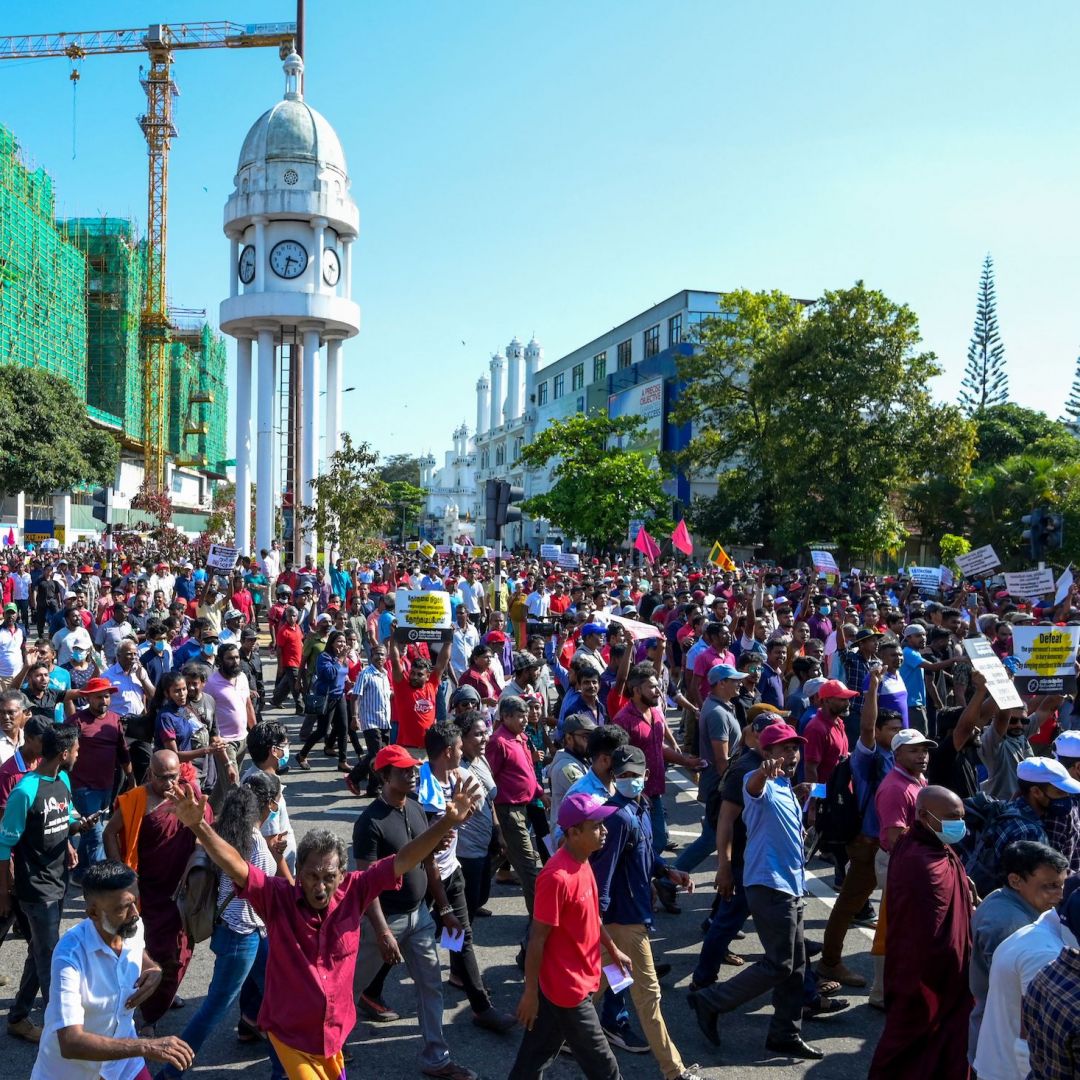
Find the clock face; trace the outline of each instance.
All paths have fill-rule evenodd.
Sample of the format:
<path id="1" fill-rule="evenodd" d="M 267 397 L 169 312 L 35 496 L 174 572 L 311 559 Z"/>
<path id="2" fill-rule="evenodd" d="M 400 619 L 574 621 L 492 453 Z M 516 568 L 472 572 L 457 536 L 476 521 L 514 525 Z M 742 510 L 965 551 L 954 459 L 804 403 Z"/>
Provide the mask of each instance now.
<path id="1" fill-rule="evenodd" d="M 332 248 L 325 248 L 323 252 L 322 267 L 322 273 L 324 281 L 331 286 L 336 286 L 340 277 L 340 262 L 337 252 Z"/>
<path id="2" fill-rule="evenodd" d="M 308 253 L 302 244 L 293 240 L 283 240 L 276 244 L 270 252 L 270 265 L 275 274 L 286 279 L 293 279 L 303 274 L 306 269 L 308 261 Z"/>
<path id="3" fill-rule="evenodd" d="M 254 279 L 255 273 L 255 248 L 251 245 L 246 245 L 241 252 L 238 263 L 238 274 L 241 282 L 246 285 L 251 283 Z"/>

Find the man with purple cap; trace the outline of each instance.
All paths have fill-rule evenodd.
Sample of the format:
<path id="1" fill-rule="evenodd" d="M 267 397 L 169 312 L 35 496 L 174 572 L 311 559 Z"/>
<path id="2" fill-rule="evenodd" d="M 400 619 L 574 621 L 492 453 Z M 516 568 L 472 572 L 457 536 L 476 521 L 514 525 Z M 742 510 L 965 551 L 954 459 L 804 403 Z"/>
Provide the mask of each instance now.
<path id="1" fill-rule="evenodd" d="M 516 1012 L 525 1032 L 508 1080 L 539 1080 L 565 1043 L 587 1076 L 596 1080 L 620 1080 L 619 1066 L 603 1032 L 592 999 L 601 982 L 601 945 L 614 963 L 629 975 L 632 962 L 616 947 L 600 920 L 597 884 L 589 858 L 603 848 L 606 837 L 604 821 L 619 808 L 587 793 L 570 793 L 561 801 L 557 821 L 565 840 L 537 877 L 532 924 L 525 961 L 525 986 Z"/>
<path id="2" fill-rule="evenodd" d="M 785 722 L 768 725 L 758 736 L 762 764 L 744 777 L 743 786 L 747 838 L 743 874 L 747 902 L 766 956 L 726 981 L 690 991 L 689 1003 L 706 1038 L 716 1046 L 720 1043 L 718 1026 L 719 1014 L 729 1012 L 771 990 L 774 1012 L 765 1045 L 770 1051 L 799 1059 L 821 1060 L 825 1052 L 803 1041 L 801 1031 L 806 954 L 803 934 L 805 877 L 801 804 L 809 797 L 809 785 L 791 786 L 805 740 Z"/>

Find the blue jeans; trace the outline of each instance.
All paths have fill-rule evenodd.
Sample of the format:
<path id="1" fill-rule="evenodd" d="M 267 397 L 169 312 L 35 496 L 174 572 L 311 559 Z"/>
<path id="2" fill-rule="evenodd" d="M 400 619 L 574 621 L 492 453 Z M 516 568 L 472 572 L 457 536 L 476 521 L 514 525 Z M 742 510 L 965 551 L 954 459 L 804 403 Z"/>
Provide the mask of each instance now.
<path id="1" fill-rule="evenodd" d="M 223 923 L 214 928 L 210 947 L 216 958 L 210 984 L 202 1005 L 188 1023 L 180 1036 L 197 1053 L 217 1025 L 224 1019 L 239 995 L 242 986 L 253 966 L 262 939 L 258 933 L 238 934 Z M 158 1076 L 163 1077 L 176 1077 L 182 1074 L 170 1066 L 166 1066 Z"/>
<path id="2" fill-rule="evenodd" d="M 650 812 L 653 835 L 653 844 L 655 853 L 659 858 L 668 842 L 668 834 L 666 814 L 662 795 L 650 797 Z"/>
<path id="3" fill-rule="evenodd" d="M 679 870 L 691 873 L 710 855 L 716 850 L 716 828 L 709 825 L 707 818 L 703 817 L 701 834 L 685 848 L 678 855 L 674 862 L 674 867 Z"/>
<path id="4" fill-rule="evenodd" d="M 77 848 L 79 855 L 78 871 L 80 876 L 91 866 L 105 860 L 105 855 L 102 839 L 105 823 L 101 820 L 77 837 Z M 109 807 L 111 799 L 111 790 L 77 788 L 72 792 L 76 809 L 81 816 L 85 817 Z"/>
<path id="5" fill-rule="evenodd" d="M 20 901 L 20 906 L 30 930 L 29 946 L 19 988 L 8 1016 L 8 1023 L 14 1023 L 28 1017 L 39 989 L 41 993 L 43 1009 L 48 1004 L 51 980 L 51 958 L 60 936 L 62 900 L 43 902 Z"/>

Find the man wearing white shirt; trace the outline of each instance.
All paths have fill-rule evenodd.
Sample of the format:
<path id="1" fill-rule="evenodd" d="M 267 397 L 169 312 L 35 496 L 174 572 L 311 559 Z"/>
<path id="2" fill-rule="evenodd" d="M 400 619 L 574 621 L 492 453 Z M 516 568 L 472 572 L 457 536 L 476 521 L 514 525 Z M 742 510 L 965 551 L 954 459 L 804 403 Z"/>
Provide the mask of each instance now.
<path id="1" fill-rule="evenodd" d="M 0 766 L 12 758 L 23 743 L 23 729 L 31 714 L 28 701 L 20 690 L 15 689 L 0 692 Z"/>
<path id="2" fill-rule="evenodd" d="M 465 571 L 463 578 L 457 586 L 470 619 L 474 625 L 478 625 L 482 618 L 486 601 L 483 583 L 476 580 L 475 571 L 470 565 Z"/>
<path id="3" fill-rule="evenodd" d="M 470 620 L 467 609 L 464 603 L 457 607 L 455 615 L 455 624 L 451 646 L 451 652 L 449 664 L 457 681 L 469 669 L 469 658 L 474 647 L 480 643 L 480 633 Z"/>
<path id="4" fill-rule="evenodd" d="M 161 980 L 161 970 L 145 951 L 136 874 L 121 863 L 109 860 L 88 868 L 82 882 L 88 916 L 62 936 L 52 955 L 52 990 L 45 1014 L 44 1029 L 30 1080 L 150 1080 L 146 1060 L 171 1065 L 182 1071 L 190 1066 L 194 1057 L 192 1049 L 178 1037 L 137 1038 L 133 1010 L 150 997 Z"/>
<path id="5" fill-rule="evenodd" d="M 117 688 L 113 693 L 111 711 L 122 717 L 141 716 L 145 713 L 147 700 L 153 696 L 154 687 L 138 659 L 138 647 L 134 640 L 128 639 L 121 643 L 117 651 L 117 662 L 106 669 L 101 675 Z"/>
<path id="6" fill-rule="evenodd" d="M 1078 941 L 1069 924 L 1075 926 L 1080 917 L 1080 893 L 1076 877 L 1067 882 L 1065 896 L 1058 908 L 1045 912 L 1033 923 L 1018 930 L 998 946 L 993 955 L 990 971 L 989 987 L 973 1066 L 980 1080 L 1014 1080 L 1028 1076 L 1030 1072 L 1027 1043 L 1020 1031 L 1022 998 L 1030 983 L 1039 972 L 1058 957 L 1064 947 L 1078 948 Z"/>
<path id="7" fill-rule="evenodd" d="M 20 670 L 23 664 L 22 650 L 26 639 L 24 631 L 17 625 L 18 609 L 14 603 L 9 603 L 4 607 L 3 620 L 0 624 L 0 690 L 8 688 L 14 675 Z"/>
<path id="8" fill-rule="evenodd" d="M 29 603 L 31 583 L 31 577 L 25 565 L 21 563 L 12 570 L 11 577 L 13 585 L 12 592 L 12 601 L 17 605 L 20 615 L 20 621 L 24 627 L 29 626 Z"/>
<path id="9" fill-rule="evenodd" d="M 534 589 L 527 597 L 527 610 L 530 621 L 542 621 L 548 618 L 550 607 L 550 598 L 546 584 L 543 580 L 538 580 Z"/>

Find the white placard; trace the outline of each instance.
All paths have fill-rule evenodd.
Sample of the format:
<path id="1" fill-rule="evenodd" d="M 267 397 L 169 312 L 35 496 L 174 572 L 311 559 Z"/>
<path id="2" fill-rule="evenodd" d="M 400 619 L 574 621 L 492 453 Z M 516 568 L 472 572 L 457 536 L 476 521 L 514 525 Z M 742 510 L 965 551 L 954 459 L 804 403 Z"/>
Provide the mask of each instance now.
<path id="1" fill-rule="evenodd" d="M 812 550 L 810 554 L 813 562 L 814 568 L 820 572 L 830 573 L 839 575 L 839 570 L 834 557 L 831 552 L 818 550 Z"/>
<path id="2" fill-rule="evenodd" d="M 916 566 L 908 566 L 907 571 L 914 587 L 936 591 L 941 587 L 941 574 L 940 567 Z"/>
<path id="3" fill-rule="evenodd" d="M 1024 708 L 1024 703 L 1005 667 L 994 652 L 988 640 L 984 638 L 967 638 L 961 643 L 970 660 L 972 668 L 983 674 L 987 682 L 987 690 L 999 709 Z"/>
<path id="4" fill-rule="evenodd" d="M 1055 599 L 1054 602 L 1056 606 L 1062 603 L 1068 596 L 1073 584 L 1074 579 L 1070 564 L 1057 580 L 1056 585 Z"/>
<path id="5" fill-rule="evenodd" d="M 398 589 L 395 596 L 395 609 L 396 623 L 395 636 L 398 641 L 407 643 L 424 642 L 443 642 L 453 640 L 450 594 L 442 590 L 425 590 L 421 591 Z"/>
<path id="6" fill-rule="evenodd" d="M 562 551 L 561 545 L 555 544 L 541 544 L 540 549 L 540 558 L 546 560 L 556 560 L 561 555 Z"/>
<path id="7" fill-rule="evenodd" d="M 578 569 L 580 566 L 580 556 L 576 553 L 562 553 L 558 556 L 557 563 L 558 566 L 565 569 Z"/>
<path id="8" fill-rule="evenodd" d="M 943 565 L 939 569 L 941 587 L 944 589 L 952 588 L 955 583 L 954 575 L 951 569 Z"/>
<path id="9" fill-rule="evenodd" d="M 228 571 L 234 569 L 239 556 L 239 549 L 223 545 L 211 544 L 206 560 L 207 566 L 218 570 Z"/>
<path id="10" fill-rule="evenodd" d="M 956 562 L 965 577 L 979 577 L 991 572 L 1000 566 L 1000 560 L 991 545 L 985 545 L 966 554 L 956 556 Z"/>
<path id="11" fill-rule="evenodd" d="M 1006 588 L 1012 596 L 1022 599 L 1036 598 L 1055 591 L 1055 582 L 1053 571 L 1049 568 L 1045 568 L 1005 574 Z"/>

